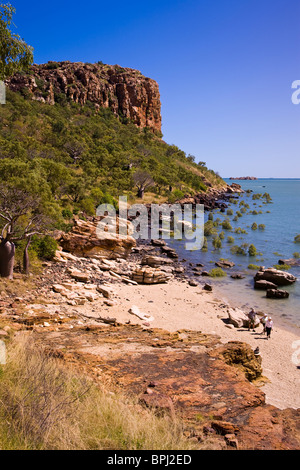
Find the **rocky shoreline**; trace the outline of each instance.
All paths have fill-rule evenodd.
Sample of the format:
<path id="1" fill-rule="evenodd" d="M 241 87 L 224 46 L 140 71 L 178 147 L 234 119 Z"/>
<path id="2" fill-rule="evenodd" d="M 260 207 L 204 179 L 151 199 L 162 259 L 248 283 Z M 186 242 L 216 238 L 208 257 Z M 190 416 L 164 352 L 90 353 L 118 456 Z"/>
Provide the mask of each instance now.
<path id="1" fill-rule="evenodd" d="M 84 372 L 100 383 L 108 383 L 140 398 L 140 405 L 155 409 L 158 413 L 180 413 L 188 437 L 202 443 L 206 438 L 213 439 L 218 449 L 300 449 L 299 418 L 300 409 L 297 405 L 297 391 L 296 366 L 290 363 L 286 345 L 298 338 L 276 328 L 276 348 L 268 346 L 260 332 L 248 333 L 248 314 L 215 297 L 214 288 L 200 265 L 188 264 L 179 260 L 176 252 L 161 239 L 141 242 L 108 237 L 109 242 L 93 244 L 95 222 L 80 221 L 67 237 L 59 235 L 64 248 L 76 247 L 76 255 L 60 247 L 53 261 L 43 262 L 43 273 L 34 277 L 34 286 L 16 294 L 11 285 L 1 292 L 0 309 L 0 339 L 6 339 L 12 335 L 27 332 L 52 355 Z M 22 276 L 17 274 L 16 281 L 22 283 Z"/>

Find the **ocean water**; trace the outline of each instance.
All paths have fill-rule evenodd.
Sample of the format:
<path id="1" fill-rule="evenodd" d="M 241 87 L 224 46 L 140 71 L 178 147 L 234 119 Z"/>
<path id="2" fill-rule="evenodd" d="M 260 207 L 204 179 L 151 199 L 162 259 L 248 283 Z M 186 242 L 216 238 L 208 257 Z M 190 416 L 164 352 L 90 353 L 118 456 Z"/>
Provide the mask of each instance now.
<path id="1" fill-rule="evenodd" d="M 172 240 L 167 243 L 174 247 L 179 255 L 179 259 L 185 259 L 187 267 L 192 263 L 203 263 L 205 271 L 215 267 L 215 262 L 222 258 L 231 260 L 235 263 L 234 267 L 226 270 L 227 274 L 226 278 L 201 278 L 214 284 L 214 290 L 222 295 L 222 297 L 232 304 L 247 309 L 254 308 L 272 315 L 282 326 L 300 327 L 300 267 L 291 267 L 288 271 L 299 279 L 291 286 L 281 287 L 290 293 L 290 297 L 286 299 L 267 299 L 264 291 L 254 290 L 253 285 L 253 279 L 257 270 L 248 269 L 249 264 L 260 266 L 271 267 L 277 264 L 279 259 L 286 259 L 293 258 L 293 254 L 300 251 L 300 244 L 293 243 L 295 236 L 300 233 L 300 179 L 260 179 L 252 181 L 236 181 L 224 180 L 230 184 L 235 182 L 241 185 L 244 190 L 252 190 L 251 194 L 243 193 L 237 200 L 237 204 L 229 203 L 229 207 L 234 211 L 231 217 L 217 210 L 213 211 L 214 221 L 218 218 L 222 221 L 226 218 L 230 220 L 232 230 L 224 230 L 219 226 L 216 230 L 224 232 L 225 237 L 222 241 L 222 248 L 215 250 L 212 245 L 212 237 L 208 237 L 208 251 L 186 251 L 184 241 Z M 254 257 L 232 254 L 231 249 L 232 245 L 227 242 L 228 235 L 234 237 L 234 245 L 254 244 L 259 254 Z M 241 210 L 240 201 L 244 201 L 249 207 L 238 221 L 232 221 L 237 211 Z M 252 199 L 253 194 L 263 194 L 268 193 L 272 198 L 272 203 L 265 203 L 265 199 Z M 229 275 L 238 272 L 245 275 L 245 279 L 239 280 L 233 280 Z M 266 225 L 264 230 L 252 230 L 251 227 L 254 222 Z M 234 233 L 236 228 L 240 228 L 248 233 Z M 253 209 L 257 211 L 257 215 L 252 214 Z M 205 214 L 206 221 L 209 214 Z"/>

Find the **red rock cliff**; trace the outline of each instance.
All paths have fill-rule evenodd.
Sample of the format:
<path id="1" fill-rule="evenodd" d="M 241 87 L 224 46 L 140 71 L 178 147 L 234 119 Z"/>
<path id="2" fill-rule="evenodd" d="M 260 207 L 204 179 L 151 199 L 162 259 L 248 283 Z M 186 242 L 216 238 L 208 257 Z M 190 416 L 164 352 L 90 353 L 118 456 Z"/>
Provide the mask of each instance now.
<path id="1" fill-rule="evenodd" d="M 102 107 L 109 108 L 117 115 L 122 115 L 129 119 L 141 128 L 148 127 L 155 131 L 161 131 L 161 106 L 159 88 L 157 82 L 142 75 L 139 71 L 128 68 L 123 68 L 117 65 L 112 66 L 103 64 L 72 63 L 68 61 L 64 62 L 49 62 L 45 64 L 32 66 L 29 73 L 25 75 L 18 73 L 8 80 L 7 84 L 12 91 L 21 91 L 25 88 L 32 94 L 32 98 L 50 104 L 61 101 L 65 96 L 77 103 L 84 104 L 89 101 L 95 104 L 96 108 Z"/>

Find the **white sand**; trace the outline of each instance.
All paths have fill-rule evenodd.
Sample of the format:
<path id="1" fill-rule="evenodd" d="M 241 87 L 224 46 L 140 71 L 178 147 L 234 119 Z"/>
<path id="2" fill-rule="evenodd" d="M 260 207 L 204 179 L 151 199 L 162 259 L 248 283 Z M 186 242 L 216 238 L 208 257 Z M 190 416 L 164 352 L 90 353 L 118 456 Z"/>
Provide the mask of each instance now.
<path id="1" fill-rule="evenodd" d="M 130 308 L 135 304 L 144 313 L 154 317 L 151 327 L 162 328 L 172 332 L 181 329 L 197 330 L 207 334 L 216 334 L 220 336 L 223 343 L 236 340 L 248 343 L 254 349 L 259 346 L 262 358 L 263 374 L 271 381 L 262 387 L 266 395 L 266 402 L 281 409 L 288 408 L 300 408 L 300 396 L 299 392 L 300 376 L 300 331 L 296 327 L 294 332 L 280 328 L 275 322 L 271 337 L 268 341 L 265 336 L 261 335 L 262 327 L 258 328 L 255 333 L 246 329 L 229 329 L 222 320 L 228 317 L 226 309 L 221 307 L 225 303 L 212 292 L 204 292 L 201 287 L 190 287 L 186 281 L 173 281 L 166 284 L 148 286 L 144 285 L 132 286 L 121 284 L 114 285 L 116 296 L 117 305 L 112 307 L 106 307 L 105 314 L 111 317 L 116 317 L 119 322 L 124 323 L 129 320 L 137 325 L 145 323 L 136 316 L 129 313 Z"/>

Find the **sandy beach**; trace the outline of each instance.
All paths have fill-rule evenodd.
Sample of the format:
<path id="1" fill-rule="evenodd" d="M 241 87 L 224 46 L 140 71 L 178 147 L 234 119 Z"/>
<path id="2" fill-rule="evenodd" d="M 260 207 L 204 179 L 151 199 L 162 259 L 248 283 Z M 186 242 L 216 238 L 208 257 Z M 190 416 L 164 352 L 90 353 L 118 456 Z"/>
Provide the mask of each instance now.
<path id="1" fill-rule="evenodd" d="M 214 292 L 205 292 L 201 286 L 195 287 L 190 286 L 186 280 L 171 280 L 168 284 L 142 285 L 137 286 L 121 284 L 114 285 L 116 305 L 109 307 L 103 307 L 109 317 L 114 317 L 121 323 L 129 322 L 142 325 L 145 321 L 128 312 L 132 306 L 137 306 L 141 312 L 155 318 L 151 323 L 151 327 L 175 331 L 184 329 L 197 330 L 207 334 L 216 334 L 221 337 L 221 342 L 225 343 L 229 341 L 242 341 L 250 344 L 253 349 L 259 347 L 262 359 L 263 375 L 270 380 L 262 388 L 266 396 L 266 402 L 281 409 L 290 408 L 300 408 L 300 396 L 299 392 L 300 378 L 300 330 L 290 331 L 277 325 L 275 320 L 271 338 L 267 341 L 266 336 L 261 335 L 262 327 L 258 327 L 255 332 L 237 328 L 232 329 L 223 321 L 228 318 L 227 311 L 228 303 Z"/>

